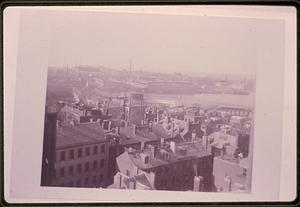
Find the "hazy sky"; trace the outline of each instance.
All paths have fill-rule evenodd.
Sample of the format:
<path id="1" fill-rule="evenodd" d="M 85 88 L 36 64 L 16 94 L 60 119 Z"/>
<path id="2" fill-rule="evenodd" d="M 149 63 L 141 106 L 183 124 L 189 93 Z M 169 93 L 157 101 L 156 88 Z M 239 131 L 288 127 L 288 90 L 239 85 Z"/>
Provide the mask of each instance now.
<path id="1" fill-rule="evenodd" d="M 270 21 L 250 19 L 171 15 L 136 14 L 95 12 L 49 12 L 46 22 L 51 28 L 51 47 L 49 53 L 49 66 L 101 65 L 119 69 L 127 69 L 131 58 L 135 70 L 177 72 L 194 74 L 205 73 L 240 74 L 255 74 L 257 51 L 262 47 L 270 47 L 270 49 L 278 49 L 277 41 L 283 41 L 282 26 L 278 21 Z"/>

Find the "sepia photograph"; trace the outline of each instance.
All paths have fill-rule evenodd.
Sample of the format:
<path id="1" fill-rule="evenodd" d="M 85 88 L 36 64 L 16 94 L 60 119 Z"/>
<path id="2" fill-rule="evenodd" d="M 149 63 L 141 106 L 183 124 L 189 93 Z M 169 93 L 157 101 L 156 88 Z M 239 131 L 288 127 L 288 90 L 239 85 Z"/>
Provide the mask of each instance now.
<path id="1" fill-rule="evenodd" d="M 16 56 L 12 55 L 12 48 L 6 57 L 15 57 L 15 81 L 6 82 L 14 87 L 14 98 L 5 106 L 11 108 L 11 134 L 5 143 L 7 178 L 6 196 L 17 199 L 41 199 L 38 201 L 96 202 L 113 201 L 128 202 L 152 202 L 247 201 L 276 200 L 280 198 L 291 198 L 295 176 L 293 168 L 294 139 L 293 122 L 294 97 L 292 93 L 295 82 L 290 79 L 293 75 L 295 53 L 292 46 L 288 46 L 287 38 L 294 40 L 288 31 L 293 31 L 295 13 L 291 8 L 255 7 L 171 6 L 103 7 L 73 7 L 67 8 L 61 7 L 19 8 L 8 10 L 5 17 L 13 22 L 7 30 L 16 35 Z M 12 61 L 6 61 L 12 69 Z M 278 18 L 278 14 L 282 14 L 282 19 Z"/>
<path id="2" fill-rule="evenodd" d="M 209 192 L 251 192 L 252 149 L 250 144 L 254 138 L 252 134 L 255 91 L 255 46 L 249 41 L 243 41 L 242 35 L 251 36 L 251 26 L 256 20 L 240 23 L 239 20 L 169 15 L 129 14 L 110 14 L 101 13 L 82 15 L 89 22 L 80 28 L 74 27 L 71 22 L 80 20 L 72 17 L 63 21 L 69 25 L 59 29 L 60 36 L 53 48 L 48 68 L 41 180 L 41 186 L 158 190 Z M 223 36 L 216 36 L 222 32 Z M 79 30 L 84 32 L 74 33 Z M 82 53 L 86 49 L 90 51 Z"/>

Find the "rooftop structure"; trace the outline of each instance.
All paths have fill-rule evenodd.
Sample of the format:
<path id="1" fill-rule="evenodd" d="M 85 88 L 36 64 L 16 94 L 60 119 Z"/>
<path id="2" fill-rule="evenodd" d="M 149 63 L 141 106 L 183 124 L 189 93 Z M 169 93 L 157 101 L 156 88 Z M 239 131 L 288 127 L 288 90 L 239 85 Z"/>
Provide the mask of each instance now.
<path id="1" fill-rule="evenodd" d="M 170 142 L 163 142 L 158 146 L 148 145 L 139 150 L 129 148 L 117 158 L 117 163 L 119 171 L 115 176 L 115 183 L 110 187 L 115 188 L 138 189 L 136 185 L 142 183 L 145 189 L 172 190 L 185 190 L 208 191 L 212 190 L 213 186 L 212 168 L 213 162 L 212 155 L 204 149 L 201 142 L 189 142 L 178 144 L 172 141 Z M 133 181 L 132 185 L 126 184 L 126 180 L 130 180 L 131 178 Z M 145 181 L 140 181 L 138 177 L 143 177 Z"/>

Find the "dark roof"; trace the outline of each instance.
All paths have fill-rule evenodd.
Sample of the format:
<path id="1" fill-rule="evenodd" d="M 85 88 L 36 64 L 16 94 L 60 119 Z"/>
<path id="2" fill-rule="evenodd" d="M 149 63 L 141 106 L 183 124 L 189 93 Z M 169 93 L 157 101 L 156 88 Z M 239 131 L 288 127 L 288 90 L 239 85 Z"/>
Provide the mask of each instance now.
<path id="1" fill-rule="evenodd" d="M 141 143 L 141 141 L 132 137 L 125 137 L 127 136 L 111 133 L 110 133 L 106 135 L 111 141 L 112 146 L 117 143 L 116 140 L 114 143 L 114 138 L 116 138 L 118 140 L 118 145 L 125 146 L 131 145 L 133 144 L 137 144 Z"/>
<path id="2" fill-rule="evenodd" d="M 167 147 L 158 147 L 157 150 L 157 155 L 158 156 L 154 157 L 151 155 L 151 151 L 150 149 L 136 150 L 125 152 L 129 156 L 133 163 L 141 169 L 145 169 L 144 170 L 153 168 L 172 163 L 178 162 L 182 160 L 188 160 L 203 157 L 210 156 L 211 154 L 206 150 L 204 148 L 200 142 L 197 143 L 187 142 L 186 143 L 178 144 L 175 153 L 174 153 Z M 149 157 L 149 161 L 148 163 L 144 163 L 142 159 L 143 154 Z M 166 158 L 162 155 L 164 152 L 168 154 L 168 158 Z M 186 151 L 183 154 L 182 151 Z"/>
<path id="3" fill-rule="evenodd" d="M 104 142 L 105 140 L 104 132 L 102 128 L 99 123 L 83 123 L 85 124 L 69 125 L 61 126 L 57 128 L 56 144 L 56 148 L 61 148 L 75 146 L 85 144 L 90 144 L 100 142 Z"/>

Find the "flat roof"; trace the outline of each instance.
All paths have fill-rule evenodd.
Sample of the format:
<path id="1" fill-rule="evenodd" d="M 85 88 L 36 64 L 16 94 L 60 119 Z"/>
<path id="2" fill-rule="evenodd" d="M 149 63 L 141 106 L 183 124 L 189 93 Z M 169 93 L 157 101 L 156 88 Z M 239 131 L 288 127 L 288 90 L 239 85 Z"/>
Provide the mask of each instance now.
<path id="1" fill-rule="evenodd" d="M 106 142 L 104 132 L 100 124 L 98 123 L 81 123 L 83 124 L 72 125 L 68 125 L 60 126 L 57 128 L 56 141 L 56 149 L 75 146 L 80 146 L 84 144 L 91 144 L 99 142 Z"/>

